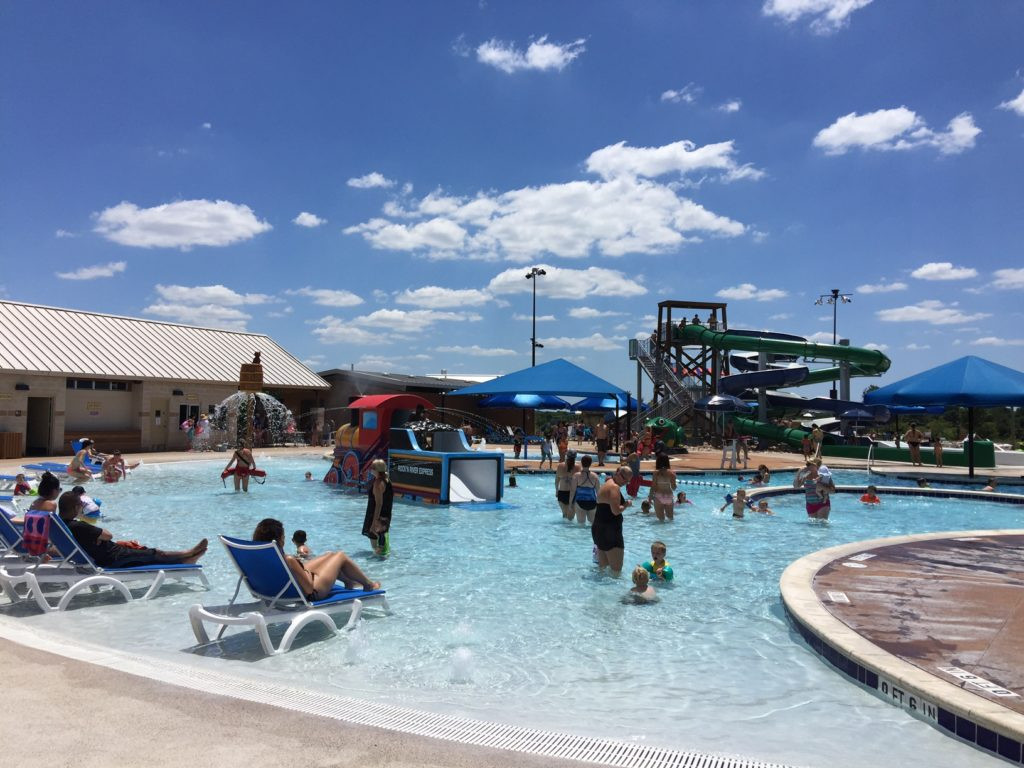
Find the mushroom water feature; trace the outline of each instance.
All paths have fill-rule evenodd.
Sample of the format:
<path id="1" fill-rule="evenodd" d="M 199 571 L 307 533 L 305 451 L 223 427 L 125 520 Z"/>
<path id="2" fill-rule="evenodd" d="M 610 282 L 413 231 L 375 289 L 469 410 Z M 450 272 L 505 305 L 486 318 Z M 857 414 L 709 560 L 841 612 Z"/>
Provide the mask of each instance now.
<path id="1" fill-rule="evenodd" d="M 239 379 L 239 391 L 229 396 L 216 406 L 210 422 L 215 428 L 224 432 L 226 441 L 234 445 L 244 442 L 251 446 L 267 445 L 284 442 L 286 437 L 296 429 L 291 411 L 274 397 L 262 391 L 263 373 L 257 351 L 252 364 L 242 364 Z"/>

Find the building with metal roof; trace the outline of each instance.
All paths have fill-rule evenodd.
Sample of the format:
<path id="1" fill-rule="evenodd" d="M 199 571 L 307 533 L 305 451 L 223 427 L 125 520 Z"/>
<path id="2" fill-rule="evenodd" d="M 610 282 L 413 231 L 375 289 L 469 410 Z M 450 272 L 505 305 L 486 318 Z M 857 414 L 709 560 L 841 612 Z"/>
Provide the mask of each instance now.
<path id="1" fill-rule="evenodd" d="M 97 441 L 101 450 L 118 448 L 124 451 L 179 449 L 187 447 L 187 437 L 178 426 L 188 418 L 195 418 L 238 390 L 239 367 L 260 351 L 265 391 L 280 400 L 298 417 L 321 406 L 330 385 L 265 334 L 221 330 L 0 300 L 0 456 L 64 454 L 72 439 L 87 435 Z"/>

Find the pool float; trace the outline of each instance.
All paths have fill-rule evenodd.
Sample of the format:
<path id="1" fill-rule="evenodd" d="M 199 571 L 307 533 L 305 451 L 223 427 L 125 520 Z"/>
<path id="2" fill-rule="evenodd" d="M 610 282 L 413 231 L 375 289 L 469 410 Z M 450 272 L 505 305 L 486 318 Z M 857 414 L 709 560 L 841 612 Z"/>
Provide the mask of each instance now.
<path id="1" fill-rule="evenodd" d="M 266 471 L 254 468 L 236 467 L 224 470 L 221 474 L 222 481 L 226 481 L 227 476 L 247 477 L 251 477 L 261 484 L 265 481 Z"/>
<path id="2" fill-rule="evenodd" d="M 662 569 L 662 573 L 660 577 L 658 577 L 655 571 L 655 564 L 651 561 L 643 562 L 642 567 L 652 575 L 652 577 L 663 579 L 665 581 L 671 581 L 674 576 L 673 570 L 668 561 L 666 560 Z"/>

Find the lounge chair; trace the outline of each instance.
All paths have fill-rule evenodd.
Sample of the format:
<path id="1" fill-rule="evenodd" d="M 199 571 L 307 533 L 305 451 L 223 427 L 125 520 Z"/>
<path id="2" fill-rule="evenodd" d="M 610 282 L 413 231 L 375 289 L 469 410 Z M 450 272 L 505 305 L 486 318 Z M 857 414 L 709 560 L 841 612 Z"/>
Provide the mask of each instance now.
<path id="1" fill-rule="evenodd" d="M 50 513 L 50 544 L 60 553 L 49 562 L 20 572 L 14 572 L 7 568 L 0 568 L 0 583 L 8 597 L 17 586 L 24 584 L 28 588 L 24 599 L 33 599 L 41 609 L 48 612 L 66 610 L 73 599 L 84 591 L 92 591 L 98 587 L 109 586 L 130 602 L 133 598 L 128 583 L 141 582 L 149 586 L 141 599 L 149 599 L 156 595 L 168 577 L 179 582 L 190 577 L 197 577 L 205 589 L 209 584 L 200 564 L 159 564 L 119 568 L 100 568 L 83 549 L 57 514 Z M 42 588 L 42 584 L 63 584 L 69 586 L 60 596 L 58 604 L 53 606 Z"/>
<path id="2" fill-rule="evenodd" d="M 286 653 L 303 627 L 312 622 L 320 623 L 337 635 L 338 630 L 331 613 L 351 612 L 344 629 L 351 629 L 356 625 L 366 601 L 378 602 L 385 613 L 391 613 L 383 590 L 348 589 L 337 583 L 325 599 L 312 601 L 306 598 L 291 572 L 278 546 L 272 542 L 257 542 L 225 536 L 219 536 L 240 575 L 233 597 L 228 605 L 207 607 L 196 604 L 189 609 L 189 618 L 198 643 L 203 644 L 211 642 L 203 622 L 222 625 L 217 635 L 218 641 L 228 626 L 250 626 L 254 628 L 267 655 Z M 278 646 L 275 650 L 269 635 L 268 626 L 277 623 L 290 624 Z M 235 602 L 243 582 L 257 602 L 241 604 Z"/>

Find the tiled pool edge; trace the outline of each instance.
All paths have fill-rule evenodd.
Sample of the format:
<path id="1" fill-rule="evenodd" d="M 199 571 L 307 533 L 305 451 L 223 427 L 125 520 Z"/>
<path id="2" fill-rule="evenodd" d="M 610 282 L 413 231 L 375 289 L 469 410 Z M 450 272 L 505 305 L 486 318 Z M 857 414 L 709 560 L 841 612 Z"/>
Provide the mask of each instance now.
<path id="1" fill-rule="evenodd" d="M 1011 763 L 1024 765 L 1024 717 L 924 671 L 879 648 L 832 615 L 819 600 L 814 590 L 813 579 L 820 569 L 836 560 L 877 547 L 919 541 L 971 536 L 1022 535 L 1022 530 L 981 530 L 924 534 L 864 541 L 824 549 L 795 561 L 784 571 L 780 580 L 780 591 L 787 616 L 815 652 L 835 668 L 875 695 L 957 739 Z"/>
<path id="2" fill-rule="evenodd" d="M 72 645 L 53 633 L 35 628 L 27 628 L 11 617 L 0 616 L 0 638 L 81 663 L 99 666 L 161 683 L 335 720 L 353 725 L 379 728 L 409 735 L 538 756 L 626 768 L 795 768 L 789 765 L 728 754 L 659 748 L 631 742 L 567 734 L 429 712 L 274 684 L 269 685 L 248 677 L 176 663 L 161 657 L 147 657 L 79 641 Z"/>

